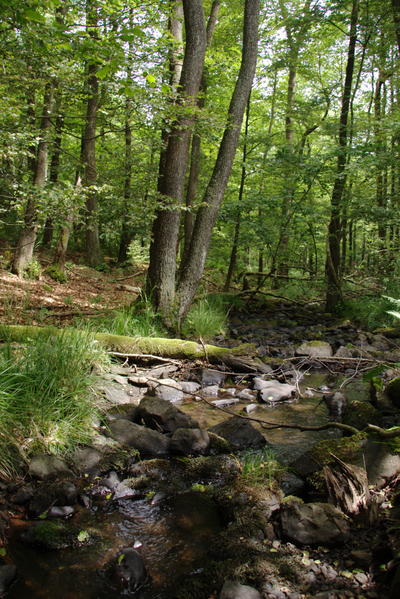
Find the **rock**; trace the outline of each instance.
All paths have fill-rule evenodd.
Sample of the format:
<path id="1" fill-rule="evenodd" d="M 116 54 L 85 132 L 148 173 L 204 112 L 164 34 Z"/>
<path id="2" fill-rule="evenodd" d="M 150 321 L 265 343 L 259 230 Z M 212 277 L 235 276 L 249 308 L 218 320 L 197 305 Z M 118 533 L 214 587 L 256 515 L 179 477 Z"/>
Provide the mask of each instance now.
<path id="1" fill-rule="evenodd" d="M 396 408 L 400 408 L 400 377 L 398 377 L 390 381 L 385 390 L 387 395 L 392 402 L 393 404 Z"/>
<path id="2" fill-rule="evenodd" d="M 107 411 L 105 419 L 109 422 L 115 420 L 120 419 L 124 419 L 133 422 L 138 422 L 138 407 L 131 403 L 130 403 L 114 406 Z"/>
<path id="3" fill-rule="evenodd" d="M 353 401 L 348 404 L 342 415 L 342 423 L 347 425 L 352 426 L 361 431 L 369 424 L 380 426 L 382 425 L 382 413 L 366 401 Z"/>
<path id="4" fill-rule="evenodd" d="M 206 386 L 203 390 L 203 394 L 206 396 L 211 397 L 217 397 L 220 389 L 221 388 L 217 385 L 208 385 L 210 386 Z"/>
<path id="5" fill-rule="evenodd" d="M 272 404 L 290 399 L 297 389 L 293 386 L 288 384 L 282 384 L 275 380 L 270 381 L 264 381 L 264 385 L 258 392 L 258 400 L 263 403 Z"/>
<path id="6" fill-rule="evenodd" d="M 39 453 L 32 458 L 29 465 L 29 472 L 32 477 L 40 480 L 44 480 L 54 478 L 59 474 L 74 476 L 73 472 L 70 470 L 65 462 L 55 457 L 43 453 Z"/>
<path id="7" fill-rule="evenodd" d="M 252 404 L 248 404 L 245 408 L 245 412 L 246 410 L 247 414 L 249 414 L 255 411 L 259 406 L 257 404 L 253 403 L 250 403 Z"/>
<path id="8" fill-rule="evenodd" d="M 10 587 L 17 578 L 18 574 L 17 566 L 13 564 L 8 564 L 0 566 L 0 595 L 3 595 Z"/>
<path id="9" fill-rule="evenodd" d="M 130 396 L 122 386 L 111 381 L 102 380 L 100 385 L 99 385 L 98 389 L 103 392 L 106 398 L 110 403 L 117 404 L 125 404 L 130 402 Z"/>
<path id="10" fill-rule="evenodd" d="M 19 489 L 11 498 L 11 502 L 16 504 L 19 505 L 23 505 L 26 503 L 33 497 L 34 491 L 33 487 L 30 485 L 25 485 Z"/>
<path id="11" fill-rule="evenodd" d="M 138 415 L 144 422 L 147 427 L 165 433 L 171 433 L 180 428 L 199 428 L 198 422 L 180 410 L 169 402 L 159 398 L 145 397 L 138 406 Z"/>
<path id="12" fill-rule="evenodd" d="M 250 446 L 265 445 L 266 441 L 264 437 L 248 420 L 235 416 L 216 425 L 210 428 L 209 431 L 216 434 L 225 439 L 236 448 L 244 448 Z"/>
<path id="13" fill-rule="evenodd" d="M 329 411 L 330 416 L 337 419 L 342 413 L 347 406 L 348 402 L 347 398 L 343 394 L 339 392 L 323 394 L 323 399 Z"/>
<path id="14" fill-rule="evenodd" d="M 161 365 L 153 367 L 148 373 L 147 373 L 149 377 L 156 378 L 169 378 L 171 374 L 175 373 L 178 369 L 177 365 L 171 364 L 169 365 Z"/>
<path id="15" fill-rule="evenodd" d="M 74 484 L 69 481 L 61 481 L 63 482 L 51 483 L 44 483 L 38 487 L 28 505 L 28 511 L 32 516 L 37 517 L 45 513 L 53 506 L 72 506 L 77 500 L 77 492 Z"/>
<path id="16" fill-rule="evenodd" d="M 214 370 L 207 369 L 203 369 L 200 374 L 200 379 L 203 386 L 207 386 L 216 385 L 219 387 L 224 382 L 226 378 L 226 374 L 222 372 Z"/>
<path id="17" fill-rule="evenodd" d="M 30 545 L 39 545 L 51 549 L 59 549 L 63 548 L 87 546 L 91 545 L 97 540 L 98 536 L 88 531 L 84 531 L 81 527 L 69 522 L 55 521 L 44 521 L 40 522 L 35 522 L 25 531 L 20 536 L 20 540 L 24 543 Z"/>
<path id="18" fill-rule="evenodd" d="M 379 488 L 385 487 L 386 481 L 390 480 L 400 473 L 400 456 L 392 454 L 384 441 L 371 436 L 360 443 L 360 458 L 355 464 L 364 468 L 364 462 L 367 473 L 369 483 Z"/>
<path id="19" fill-rule="evenodd" d="M 239 399 L 244 400 L 250 400 L 250 401 L 254 400 L 254 397 L 251 392 L 247 389 L 244 389 L 238 393 L 237 396 Z"/>
<path id="20" fill-rule="evenodd" d="M 75 463 L 78 469 L 82 472 L 90 474 L 92 476 L 97 476 L 113 469 L 118 470 L 124 470 L 140 458 L 139 452 L 128 445 L 120 445 L 110 438 L 106 438 L 101 435 L 97 435 L 92 442 L 97 446 L 95 447 L 78 448 L 75 452 Z"/>
<path id="21" fill-rule="evenodd" d="M 48 510 L 47 515 L 48 518 L 67 518 L 71 516 L 75 513 L 75 509 L 71 506 L 65 506 L 59 507 L 53 506 Z"/>
<path id="22" fill-rule="evenodd" d="M 306 341 L 296 349 L 296 355 L 303 355 L 311 357 L 316 357 L 325 358 L 332 357 L 333 353 L 331 346 L 327 342 L 317 341 Z"/>
<path id="23" fill-rule="evenodd" d="M 283 503 L 280 517 L 281 521 L 282 534 L 287 539 L 298 544 L 331 546 L 342 545 L 347 542 L 350 536 L 350 530 L 348 525 L 342 512 L 338 509 L 329 504 L 317 503 L 304 504 L 300 499 L 291 496 L 287 501 Z"/>
<path id="24" fill-rule="evenodd" d="M 184 396 L 182 389 L 179 383 L 178 383 L 172 379 L 160 379 L 160 382 L 156 382 L 150 381 L 149 386 L 150 389 L 149 394 L 154 395 L 160 399 L 172 402 L 181 401 Z"/>
<path id="25" fill-rule="evenodd" d="M 234 405 L 240 402 L 241 401 L 237 398 L 224 398 L 226 399 L 215 400 L 211 402 L 212 405 L 216 407 L 225 407 L 229 406 Z"/>
<path id="26" fill-rule="evenodd" d="M 141 457 L 146 456 L 164 455 L 168 453 L 169 449 L 170 440 L 162 434 L 156 431 L 125 420 L 117 420 L 110 423 L 108 431 L 104 434 L 113 438 L 120 443 L 124 443 L 137 449 L 140 453 Z"/>
<path id="27" fill-rule="evenodd" d="M 129 588 L 130 592 L 136 589 L 146 580 L 146 570 L 141 557 L 137 551 L 133 548 L 124 548 L 121 552 L 114 570 L 114 575 L 118 583 Z"/>
<path id="28" fill-rule="evenodd" d="M 179 428 L 174 433 L 171 440 L 170 449 L 171 453 L 182 455 L 203 454 L 207 452 L 210 446 L 210 438 L 207 431 L 203 429 L 185 429 Z"/>
<path id="29" fill-rule="evenodd" d="M 257 590 L 252 587 L 246 585 L 242 585 L 238 582 L 232 581 L 226 581 L 223 586 L 218 599 L 261 599 L 261 594 Z"/>
<path id="30" fill-rule="evenodd" d="M 200 384 L 193 381 L 181 381 L 180 384 L 182 389 L 184 393 L 193 394 L 201 388 Z"/>
<path id="31" fill-rule="evenodd" d="M 353 356 L 353 350 L 350 349 L 344 346 L 342 346 L 341 345 L 335 354 L 335 357 L 346 358 L 352 358 Z"/>

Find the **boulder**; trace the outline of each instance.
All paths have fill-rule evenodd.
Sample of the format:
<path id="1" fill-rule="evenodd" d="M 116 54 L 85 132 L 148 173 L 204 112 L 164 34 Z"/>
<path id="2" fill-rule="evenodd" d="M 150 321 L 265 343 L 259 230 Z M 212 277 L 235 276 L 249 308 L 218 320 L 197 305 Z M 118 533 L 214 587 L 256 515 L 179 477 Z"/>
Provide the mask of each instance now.
<path id="1" fill-rule="evenodd" d="M 114 569 L 114 576 L 118 584 L 128 588 L 131 592 L 139 587 L 146 579 L 146 570 L 144 566 L 142 558 L 136 550 L 132 548 L 123 548 L 119 556 L 118 561 Z"/>
<path id="2" fill-rule="evenodd" d="M 141 402 L 138 408 L 138 417 L 144 421 L 146 427 L 165 433 L 173 433 L 176 429 L 193 428 L 199 428 L 198 422 L 180 410 L 169 402 L 156 397 L 145 397 Z"/>
<path id="3" fill-rule="evenodd" d="M 239 582 L 233 581 L 226 581 L 223 586 L 218 599 L 261 599 L 261 595 L 257 590 L 252 587 L 245 585 L 240 584 Z"/>
<path id="4" fill-rule="evenodd" d="M 382 413 L 366 401 L 351 401 L 344 410 L 342 416 L 342 423 L 347 425 L 352 426 L 361 431 L 369 424 L 380 426 L 382 425 Z"/>
<path id="5" fill-rule="evenodd" d="M 105 419 L 108 422 L 119 419 L 124 419 L 133 422 L 138 422 L 138 407 L 131 403 L 127 403 L 114 406 L 107 411 Z"/>
<path id="6" fill-rule="evenodd" d="M 164 455 L 168 453 L 170 441 L 169 438 L 156 431 L 125 420 L 117 420 L 110 423 L 109 427 L 105 434 L 114 438 L 117 442 L 131 446 L 138 450 L 142 456 L 149 456 Z"/>
<path id="7" fill-rule="evenodd" d="M 32 477 L 41 480 L 45 480 L 53 478 L 60 474 L 68 476 L 74 476 L 73 472 L 70 470 L 65 462 L 53 456 L 42 453 L 38 453 L 32 458 L 29 465 L 29 472 Z"/>
<path id="8" fill-rule="evenodd" d="M 200 374 L 200 379 L 203 386 L 209 386 L 214 385 L 221 386 L 223 382 L 224 382 L 226 378 L 226 374 L 217 370 L 203 369 Z"/>
<path id="9" fill-rule="evenodd" d="M 344 346 L 339 347 L 339 348 L 335 354 L 335 357 L 346 358 L 352 358 L 353 356 L 353 352 L 354 350 Z"/>
<path id="10" fill-rule="evenodd" d="M 13 564 L 8 564 L 0 566 L 0 595 L 3 596 L 3 595 L 15 581 L 18 576 L 17 566 Z"/>
<path id="11" fill-rule="evenodd" d="M 290 497 L 287 501 L 282 504 L 280 520 L 283 537 L 291 542 L 302 545 L 320 546 L 319 545 L 331 547 L 345 544 L 350 536 L 350 530 L 344 515 L 340 510 L 329 504 L 323 503 L 315 503 L 305 504 L 299 499 L 295 497 Z"/>
<path id="12" fill-rule="evenodd" d="M 266 440 L 259 430 L 258 430 L 247 420 L 238 416 L 234 416 L 214 426 L 210 427 L 209 431 L 225 439 L 236 448 L 243 448 L 251 446 L 266 445 Z"/>
<path id="13" fill-rule="evenodd" d="M 275 380 L 269 381 L 263 381 L 264 384 L 262 386 L 259 390 L 257 395 L 258 401 L 269 404 L 273 404 L 290 399 L 295 393 L 296 389 L 293 385 L 279 383 L 279 381 Z"/>
<path id="14" fill-rule="evenodd" d="M 160 399 L 168 401 L 173 402 L 181 401 L 184 396 L 183 391 L 179 383 L 178 383 L 172 379 L 160 379 L 160 382 L 155 385 L 152 383 L 150 388 L 150 392 Z"/>
<path id="15" fill-rule="evenodd" d="M 327 358 L 332 357 L 333 353 L 331 346 L 327 342 L 317 341 L 308 341 L 301 344 L 296 350 L 296 355 L 303 356 L 301 355 L 312 357 Z"/>
<path id="16" fill-rule="evenodd" d="M 207 431 L 203 429 L 185 429 L 179 428 L 174 433 L 171 440 L 170 449 L 171 453 L 182 455 L 203 454 L 207 452 L 210 446 L 210 438 Z"/>
<path id="17" fill-rule="evenodd" d="M 38 487 L 28 505 L 28 511 L 31 516 L 37 517 L 43 514 L 53 506 L 72 506 L 77 500 L 77 492 L 74 484 L 69 481 L 61 481 L 63 482 L 51 483 L 44 483 Z"/>

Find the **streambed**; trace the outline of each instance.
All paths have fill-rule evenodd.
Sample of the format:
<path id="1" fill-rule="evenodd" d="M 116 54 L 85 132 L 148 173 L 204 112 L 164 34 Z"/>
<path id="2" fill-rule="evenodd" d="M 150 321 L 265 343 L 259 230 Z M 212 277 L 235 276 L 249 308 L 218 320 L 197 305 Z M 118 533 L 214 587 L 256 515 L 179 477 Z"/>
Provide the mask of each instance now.
<path id="1" fill-rule="evenodd" d="M 142 599 L 173 597 L 173 588 L 181 576 L 191 574 L 202 568 L 207 560 L 207 550 L 213 539 L 221 532 L 223 525 L 213 501 L 206 493 L 191 491 L 167 497 L 164 501 L 154 503 L 151 497 L 124 498 L 117 500 L 103 496 L 94 498 L 90 509 L 80 508 L 71 520 L 83 528 L 100 532 L 101 541 L 90 548 L 51 550 L 28 547 L 19 541 L 19 535 L 26 523 L 15 520 L 7 554 L 18 567 L 19 578 L 8 594 L 11 599 L 84 599 L 111 599 L 133 595 L 127 590 L 122 590 L 113 582 L 112 573 L 118 553 L 125 547 L 137 546 L 150 575 L 145 583 L 133 596 Z M 330 420 L 324 404 L 319 405 L 321 394 L 278 404 L 273 407 L 260 406 L 251 415 L 268 421 L 318 426 Z M 289 463 L 321 440 L 340 437 L 340 433 L 335 429 L 316 432 L 302 432 L 292 429 L 275 429 L 263 432 L 276 458 L 283 464 Z M 227 413 L 216 410 L 203 402 L 188 400 L 179 405 L 180 409 L 196 418 L 202 426 L 211 426 L 227 418 Z M 344 377 L 319 372 L 306 375 L 299 387 L 303 393 L 307 387 L 316 389 L 324 384 L 338 390 Z M 360 379 L 354 379 L 345 388 L 348 399 L 368 400 L 368 388 Z M 228 409 L 235 413 L 243 409 L 248 401 L 239 403 Z M 202 479 L 198 483 L 205 486 L 209 481 Z M 241 452 L 236 456 L 241 460 Z"/>

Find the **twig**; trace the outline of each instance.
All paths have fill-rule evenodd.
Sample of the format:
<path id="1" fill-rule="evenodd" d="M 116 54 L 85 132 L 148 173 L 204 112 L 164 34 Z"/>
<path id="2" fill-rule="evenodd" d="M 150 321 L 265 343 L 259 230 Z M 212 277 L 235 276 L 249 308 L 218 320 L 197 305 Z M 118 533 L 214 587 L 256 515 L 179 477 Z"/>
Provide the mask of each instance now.
<path id="1" fill-rule="evenodd" d="M 119 357 L 130 358 L 142 358 L 158 360 L 158 361 L 171 363 L 176 364 L 182 364 L 182 362 L 180 361 L 168 358 L 164 358 L 157 356 L 149 354 L 130 354 L 117 352 L 113 352 L 109 351 L 108 354 L 111 355 Z"/>
<path id="2" fill-rule="evenodd" d="M 206 360 L 206 363 L 209 364 L 209 360 L 208 355 L 206 348 L 206 347 L 202 338 L 200 334 L 199 339 L 204 351 Z"/>

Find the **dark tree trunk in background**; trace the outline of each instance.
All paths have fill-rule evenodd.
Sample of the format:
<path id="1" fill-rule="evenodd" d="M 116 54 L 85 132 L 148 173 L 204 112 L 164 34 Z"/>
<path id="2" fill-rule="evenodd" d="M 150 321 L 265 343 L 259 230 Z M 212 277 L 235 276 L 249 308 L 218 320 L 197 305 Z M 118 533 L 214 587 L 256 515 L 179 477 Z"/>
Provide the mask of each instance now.
<path id="1" fill-rule="evenodd" d="M 13 262 L 12 271 L 15 274 L 21 275 L 28 265 L 32 260 L 34 247 L 36 241 L 38 228 L 38 214 L 34 197 L 29 197 L 27 205 L 24 220 L 24 227 L 19 238 Z M 54 97 L 54 88 L 52 83 L 48 83 L 45 90 L 43 106 L 43 115 L 41 121 L 40 141 L 38 146 L 35 173 L 33 185 L 41 189 L 45 186 L 47 171 L 48 143 L 48 131 L 51 126 L 51 122 L 50 117 L 53 109 Z"/>
<path id="2" fill-rule="evenodd" d="M 228 122 L 221 142 L 217 159 L 211 179 L 206 191 L 203 204 L 198 211 L 189 251 L 181 272 L 176 294 L 176 306 L 175 317 L 178 329 L 186 317 L 201 279 L 207 256 L 213 228 L 226 190 L 239 140 L 244 113 L 251 89 L 256 67 L 258 52 L 258 42 L 259 0 L 246 0 L 245 5 L 243 36 L 242 59 L 240 70 L 231 101 L 228 113 Z"/>
<path id="3" fill-rule="evenodd" d="M 351 20 L 349 46 L 344 89 L 343 93 L 339 129 L 339 150 L 336 175 L 331 200 L 331 216 L 328 229 L 327 250 L 325 269 L 327 282 L 326 303 L 325 308 L 328 313 L 335 310 L 338 303 L 342 296 L 340 278 L 340 251 L 342 199 L 346 181 L 347 135 L 349 110 L 355 58 L 356 34 L 359 5 L 359 0 L 353 0 Z"/>
<path id="4" fill-rule="evenodd" d="M 150 261 L 146 283 L 146 295 L 150 297 L 155 308 L 161 311 L 168 322 L 171 315 L 174 303 L 176 263 L 176 252 L 184 190 L 185 179 L 189 155 L 191 132 L 194 121 L 192 116 L 184 114 L 177 119 L 169 136 L 162 173 L 159 183 L 159 191 L 162 196 L 163 203 L 167 203 L 167 209 L 163 206 L 156 211 L 156 217 L 153 224 L 150 251 Z M 186 45 L 180 83 L 180 95 L 177 102 L 183 106 L 191 106 L 196 100 L 201 80 L 206 48 L 206 30 L 202 0 L 183 0 L 186 35 Z"/>
<path id="5" fill-rule="evenodd" d="M 88 189 L 86 199 L 87 218 L 86 223 L 86 254 L 89 265 L 93 267 L 100 265 L 102 261 L 101 256 L 98 230 L 97 201 L 97 194 L 96 190 L 90 187 L 95 185 L 97 177 L 96 162 L 96 127 L 99 98 L 99 88 L 96 63 L 89 62 L 88 67 L 88 92 L 83 155 L 85 169 L 84 184 Z M 86 29 L 91 38 L 96 38 L 98 34 L 97 0 L 86 0 Z"/>
<path id="6" fill-rule="evenodd" d="M 49 175 L 49 181 L 55 184 L 58 180 L 60 161 L 62 137 L 62 132 L 64 119 L 64 115 L 60 113 L 61 105 L 61 97 L 59 93 L 56 105 L 56 112 L 55 131 L 56 131 L 53 143 L 53 150 L 50 164 Z M 42 242 L 44 246 L 51 246 L 52 241 L 53 239 L 54 227 L 52 219 L 48 219 L 45 225 L 43 238 Z"/>

